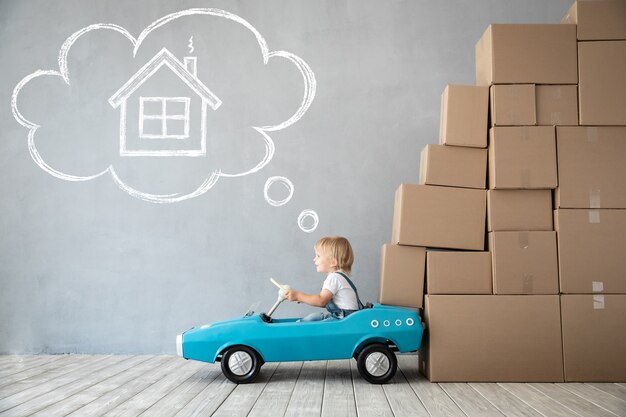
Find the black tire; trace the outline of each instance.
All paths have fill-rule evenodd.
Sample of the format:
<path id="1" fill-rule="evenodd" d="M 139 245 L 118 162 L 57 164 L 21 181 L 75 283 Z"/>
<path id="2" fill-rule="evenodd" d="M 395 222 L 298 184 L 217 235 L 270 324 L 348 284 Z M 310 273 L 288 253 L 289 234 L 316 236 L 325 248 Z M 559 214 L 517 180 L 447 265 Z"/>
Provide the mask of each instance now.
<path id="1" fill-rule="evenodd" d="M 371 343 L 359 352 L 357 360 L 357 367 L 360 374 L 367 381 L 374 384 L 382 384 L 387 382 L 394 377 L 397 370 L 397 360 L 395 355 L 388 346 L 381 343 Z"/>
<path id="2" fill-rule="evenodd" d="M 241 345 L 237 345 L 227 349 L 223 355 L 221 361 L 221 368 L 224 375 L 231 381 L 238 384 L 244 384 L 252 382 L 256 377 L 260 371 L 263 361 L 259 354 L 253 349 L 247 346 Z"/>

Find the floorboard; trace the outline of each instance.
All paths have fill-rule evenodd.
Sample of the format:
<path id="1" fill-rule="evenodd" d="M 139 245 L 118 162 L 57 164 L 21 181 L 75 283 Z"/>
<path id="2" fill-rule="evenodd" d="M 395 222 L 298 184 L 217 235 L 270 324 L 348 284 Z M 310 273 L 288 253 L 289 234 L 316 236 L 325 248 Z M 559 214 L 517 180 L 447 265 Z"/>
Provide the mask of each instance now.
<path id="1" fill-rule="evenodd" d="M 540 392 L 580 415 L 583 416 L 591 415 L 599 417 L 615 417 L 614 414 L 564 389 L 557 384 L 549 383 L 534 383 L 529 385 Z"/>
<path id="2" fill-rule="evenodd" d="M 565 405 L 559 402 L 555 399 L 531 387 L 530 385 L 522 383 L 500 383 L 499 385 L 542 414 L 547 417 L 569 417 L 581 415 L 569 408 L 569 404 Z"/>
<path id="3" fill-rule="evenodd" d="M 465 417 L 466 415 L 441 387 L 439 384 L 429 382 L 418 370 L 419 364 L 417 355 L 398 355 L 398 361 L 400 370 L 404 375 L 413 390 L 429 413 L 433 417 Z"/>
<path id="4" fill-rule="evenodd" d="M 172 416 L 177 414 L 206 387 L 212 383 L 221 373 L 221 371 L 218 366 L 206 364 L 194 374 L 162 398 L 156 402 L 143 413 L 140 415 L 143 417 L 163 417 Z"/>
<path id="5" fill-rule="evenodd" d="M 563 388 L 594 404 L 611 412 L 620 417 L 626 416 L 626 401 L 623 400 L 612 395 L 582 383 L 569 383 L 567 384 L 563 383 L 558 385 Z"/>
<path id="6" fill-rule="evenodd" d="M 595 388 L 610 394 L 625 401 L 626 401 L 626 387 L 613 383 L 590 383 L 586 384 Z"/>
<path id="7" fill-rule="evenodd" d="M 60 403 L 73 395 L 82 391 L 102 381 L 110 378 L 146 359 L 139 357 L 126 357 L 120 356 L 108 358 L 104 361 L 99 362 L 99 368 L 94 369 L 86 368 L 72 375 L 73 380 L 50 391 L 44 394 L 31 399 L 9 410 L 9 414 L 13 417 L 24 416 L 29 416 L 38 412 L 54 404 Z M 50 412 L 44 412 L 43 415 L 48 416 Z M 4 414 L 0 412 L 0 417 Z"/>
<path id="8" fill-rule="evenodd" d="M 357 368 L 356 361 L 350 361 L 356 407 L 359 417 L 393 417 L 394 415 L 382 385 L 371 384 L 361 378 Z"/>
<path id="9" fill-rule="evenodd" d="M 327 366 L 323 401 L 321 411 L 321 417 L 348 417 L 357 416 L 352 377 L 349 360 L 337 360 L 333 361 L 328 361 Z"/>
<path id="10" fill-rule="evenodd" d="M 69 355 L 54 362 L 54 364 L 44 366 L 40 371 L 35 368 L 35 372 L 29 372 L 16 378 L 14 373 L 7 378 L 8 382 L 0 381 L 0 407 L 4 399 L 20 392 L 41 384 L 62 374 L 74 371 L 89 362 L 93 363 L 98 360 L 102 359 L 102 357 L 84 355 L 78 356 Z"/>
<path id="11" fill-rule="evenodd" d="M 182 408 L 179 412 L 174 415 L 177 417 L 198 417 L 211 416 L 221 405 L 237 386 L 227 379 L 221 374 L 220 374 L 210 383 L 194 398 Z M 215 369 L 219 369 L 218 365 Z"/>
<path id="12" fill-rule="evenodd" d="M 27 401 L 40 397 L 57 388 L 67 384 L 81 377 L 86 372 L 99 370 L 102 367 L 120 360 L 120 357 L 106 356 L 94 356 L 90 357 L 76 358 L 76 362 L 67 365 L 5 387 L 2 390 L 2 395 L 6 394 L 8 395 L 0 400 L 0 413 L 15 407 Z"/>
<path id="13" fill-rule="evenodd" d="M 396 372 L 396 374 L 388 384 L 383 385 L 383 389 L 395 416 L 402 417 L 429 417 L 430 415 L 414 391 L 408 383 L 407 380 L 402 372 Z"/>
<path id="14" fill-rule="evenodd" d="M 541 414 L 521 400 L 495 383 L 470 383 L 469 385 L 498 409 L 504 415 L 512 417 L 541 417 Z"/>
<path id="15" fill-rule="evenodd" d="M 94 384 L 85 389 L 70 396 L 63 400 L 51 405 L 32 415 L 31 417 L 65 416 L 75 411 L 96 400 L 106 394 L 128 383 L 139 376 L 151 370 L 161 362 L 162 358 L 151 356 L 136 356 L 137 362 L 126 363 L 130 366 L 116 375 Z"/>
<path id="16" fill-rule="evenodd" d="M 247 416 L 257 400 L 262 393 L 277 367 L 277 363 L 265 363 L 262 368 L 254 383 L 237 385 L 231 393 L 215 412 L 213 416 L 225 417 L 226 416 L 232 417 L 243 416 Z"/>
<path id="17" fill-rule="evenodd" d="M 285 417 L 319 417 L 323 399 L 327 365 L 327 361 L 312 361 L 310 362 L 304 362 L 292 393 L 285 413 Z"/>
<path id="18" fill-rule="evenodd" d="M 4 386 L 14 385 L 16 382 L 25 380 L 53 369 L 62 367 L 62 366 L 75 360 L 75 358 L 65 354 L 62 358 L 61 356 L 56 356 L 49 361 L 45 361 L 33 364 L 34 366 L 21 366 L 16 367 L 16 372 L 7 372 L 4 376 L 0 376 L 0 398 L 4 397 L 2 394 Z"/>
<path id="19" fill-rule="evenodd" d="M 248 416 L 253 417 L 271 417 L 284 415 L 287 408 L 303 364 L 302 362 L 287 362 L 278 364 L 277 368 L 271 377 L 266 387 L 258 398 Z"/>
<path id="20" fill-rule="evenodd" d="M 122 403 L 104 415 L 107 417 L 129 417 L 139 415 L 148 409 L 166 395 L 197 372 L 203 364 L 196 362 L 172 359 L 174 366 L 169 368 L 169 372 L 164 375 L 157 381 L 138 393 L 128 400 Z"/>
<path id="21" fill-rule="evenodd" d="M 496 407 L 485 398 L 474 390 L 468 383 L 441 383 L 439 384 L 468 417 L 500 417 L 504 414 L 499 411 Z"/>
<path id="22" fill-rule="evenodd" d="M 137 394 L 166 376 L 169 371 L 176 366 L 176 362 L 165 356 L 157 357 L 157 363 L 142 373 L 143 372 L 133 372 L 132 379 L 125 383 L 116 387 L 90 402 L 70 413 L 69 416 L 75 417 L 82 416 L 100 416 L 104 414 L 132 398 Z M 136 371 L 136 368 L 131 371 Z"/>
<path id="23" fill-rule="evenodd" d="M 370 384 L 361 377 L 355 360 L 265 363 L 255 383 L 240 385 L 234 384 L 222 375 L 220 363 L 208 364 L 169 356 L 73 355 L 0 355 L 0 417 L 122 416 L 165 417 L 223 416 L 280 417 L 470 417 L 475 416 L 542 417 L 626 417 L 626 382 L 598 383 L 431 383 L 418 372 L 419 359 L 417 355 L 397 355 L 399 370 L 390 382 L 382 385 Z"/>
<path id="24" fill-rule="evenodd" d="M 25 358 L 20 361 L 19 357 L 1 365 L 0 366 L 0 379 L 4 380 L 7 376 L 17 374 L 29 369 L 39 367 L 46 363 L 51 363 L 66 355 L 56 355 L 52 356 L 48 355 L 46 356 L 34 356 Z"/>
<path id="25" fill-rule="evenodd" d="M 8 364 L 13 363 L 25 361 L 31 359 L 36 359 L 43 356 L 50 356 L 48 355 L 0 355 L 0 365 Z"/>

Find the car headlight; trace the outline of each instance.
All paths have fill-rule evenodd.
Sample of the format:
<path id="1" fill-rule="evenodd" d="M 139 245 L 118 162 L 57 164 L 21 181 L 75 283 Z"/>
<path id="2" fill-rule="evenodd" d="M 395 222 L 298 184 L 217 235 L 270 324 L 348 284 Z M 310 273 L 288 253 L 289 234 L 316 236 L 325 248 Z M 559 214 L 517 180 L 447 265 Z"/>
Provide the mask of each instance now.
<path id="1" fill-rule="evenodd" d="M 184 335 L 180 334 L 176 336 L 176 351 L 178 356 L 183 357 L 183 355 L 182 336 Z"/>

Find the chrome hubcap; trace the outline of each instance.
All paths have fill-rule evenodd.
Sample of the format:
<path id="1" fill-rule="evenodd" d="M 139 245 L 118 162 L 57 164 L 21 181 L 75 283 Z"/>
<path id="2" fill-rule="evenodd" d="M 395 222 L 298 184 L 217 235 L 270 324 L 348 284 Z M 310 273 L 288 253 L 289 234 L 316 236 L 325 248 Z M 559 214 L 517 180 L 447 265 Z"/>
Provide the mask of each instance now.
<path id="1" fill-rule="evenodd" d="M 247 353 L 242 351 L 237 351 L 230 356 L 228 362 L 228 366 L 231 371 L 238 376 L 242 376 L 247 374 L 251 370 L 253 361 L 251 356 Z"/>
<path id="2" fill-rule="evenodd" d="M 390 362 L 386 355 L 382 353 L 378 352 L 373 352 L 367 356 L 365 363 L 366 368 L 368 372 L 372 375 L 377 377 L 386 374 L 390 367 Z"/>

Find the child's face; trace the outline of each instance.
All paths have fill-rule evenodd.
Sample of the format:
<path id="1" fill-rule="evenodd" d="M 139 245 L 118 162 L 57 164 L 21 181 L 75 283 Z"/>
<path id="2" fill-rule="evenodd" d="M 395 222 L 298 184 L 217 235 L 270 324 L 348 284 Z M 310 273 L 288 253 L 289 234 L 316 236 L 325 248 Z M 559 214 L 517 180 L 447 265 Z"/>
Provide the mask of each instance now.
<path id="1" fill-rule="evenodd" d="M 336 271 L 337 263 L 334 259 L 332 259 L 325 255 L 315 250 L 315 255 L 314 262 L 316 266 L 317 272 L 328 273 Z"/>

